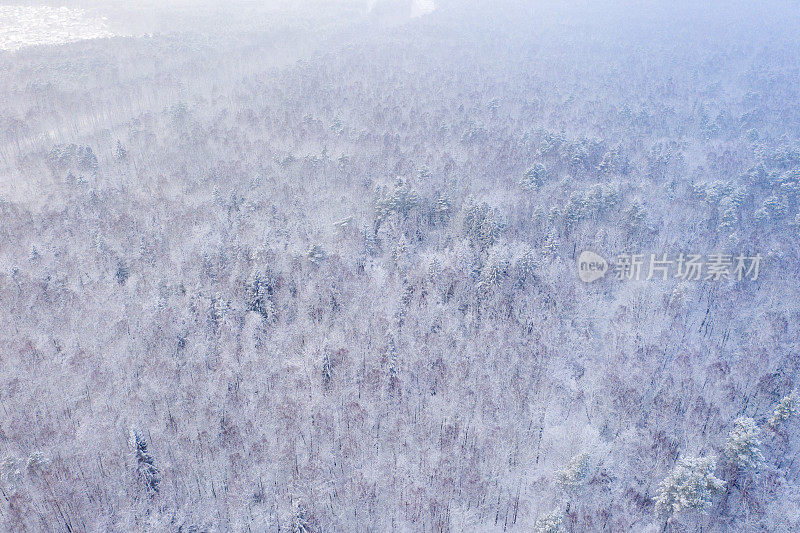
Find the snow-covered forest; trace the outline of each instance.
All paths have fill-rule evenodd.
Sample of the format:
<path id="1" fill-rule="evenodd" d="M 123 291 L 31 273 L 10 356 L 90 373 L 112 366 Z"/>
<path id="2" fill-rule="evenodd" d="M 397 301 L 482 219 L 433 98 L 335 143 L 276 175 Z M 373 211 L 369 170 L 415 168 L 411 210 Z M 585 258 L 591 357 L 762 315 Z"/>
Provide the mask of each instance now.
<path id="1" fill-rule="evenodd" d="M 184 2 L 72 2 L 86 20 L 103 20 L 102 34 L 66 32 L 63 44 L 6 34 L 16 45 L 0 53 L 0 530 L 12 532 L 641 532 L 791 532 L 800 530 L 800 9 L 790 0 L 711 2 L 364 1 L 216 4 Z M 609 273 L 589 284 L 579 278 L 578 256 L 586 249 L 609 261 Z M 725 271 L 680 275 L 690 255 L 731 260 Z M 619 268 L 624 257 L 643 256 L 639 280 Z M 736 276 L 736 257 L 760 258 L 759 270 Z M 652 256 L 675 262 L 650 277 Z"/>

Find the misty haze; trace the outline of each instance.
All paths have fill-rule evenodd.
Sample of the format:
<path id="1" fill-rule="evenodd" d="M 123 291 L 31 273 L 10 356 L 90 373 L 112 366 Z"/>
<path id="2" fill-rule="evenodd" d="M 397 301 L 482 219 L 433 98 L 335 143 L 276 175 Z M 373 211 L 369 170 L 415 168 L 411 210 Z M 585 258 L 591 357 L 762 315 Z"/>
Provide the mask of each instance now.
<path id="1" fill-rule="evenodd" d="M 365 532 L 699 533 L 800 531 L 800 6 L 796 1 L 682 1 L 232 0 L 0 0 L 0 532 L 346 533 Z"/>

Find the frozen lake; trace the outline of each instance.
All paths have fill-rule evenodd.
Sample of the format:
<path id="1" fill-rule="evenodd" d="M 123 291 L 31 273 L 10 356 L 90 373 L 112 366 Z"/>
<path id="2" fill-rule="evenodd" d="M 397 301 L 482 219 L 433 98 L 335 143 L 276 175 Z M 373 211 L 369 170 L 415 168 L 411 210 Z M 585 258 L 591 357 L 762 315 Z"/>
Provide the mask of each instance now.
<path id="1" fill-rule="evenodd" d="M 95 16 L 84 10 L 64 7 L 32 6 L 0 5 L 0 50 L 14 50 L 28 46 L 46 44 L 59 44 L 94 38 L 108 37 L 114 35 L 104 17 Z"/>

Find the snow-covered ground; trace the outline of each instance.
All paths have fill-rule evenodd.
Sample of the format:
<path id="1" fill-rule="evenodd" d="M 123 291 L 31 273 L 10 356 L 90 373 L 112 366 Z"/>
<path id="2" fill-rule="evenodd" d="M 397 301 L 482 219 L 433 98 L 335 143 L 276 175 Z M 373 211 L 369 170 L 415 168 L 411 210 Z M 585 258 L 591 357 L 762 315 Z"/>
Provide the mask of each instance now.
<path id="1" fill-rule="evenodd" d="M 434 0 L 412 0 L 406 3 L 400 2 L 395 5 L 396 8 L 402 6 L 407 9 L 410 9 L 410 16 L 414 18 L 430 14 L 435 11 L 437 7 Z M 393 3 L 380 0 L 366 0 L 365 4 L 368 12 L 372 12 L 377 7 L 387 4 L 391 4 Z"/>
<path id="2" fill-rule="evenodd" d="M 82 40 L 113 36 L 114 34 L 110 29 L 104 17 L 96 17 L 81 9 L 63 7 L 0 5 L 0 50 L 14 50 L 27 46 L 45 44 L 59 44 Z"/>
<path id="3" fill-rule="evenodd" d="M 436 6 L 433 0 L 414 0 L 412 7 L 412 16 L 415 17 L 426 15 L 431 13 L 436 10 Z"/>

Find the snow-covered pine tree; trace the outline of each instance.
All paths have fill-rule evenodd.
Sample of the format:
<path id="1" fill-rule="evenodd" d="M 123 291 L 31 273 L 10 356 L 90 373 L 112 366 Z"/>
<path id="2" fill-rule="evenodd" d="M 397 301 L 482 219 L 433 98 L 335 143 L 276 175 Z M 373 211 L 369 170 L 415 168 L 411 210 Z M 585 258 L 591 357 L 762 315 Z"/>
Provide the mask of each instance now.
<path id="1" fill-rule="evenodd" d="M 387 359 L 389 375 L 389 386 L 392 390 L 398 385 L 398 365 L 399 367 L 398 358 L 398 351 L 394 339 L 390 337 L 387 353 Z"/>
<path id="2" fill-rule="evenodd" d="M 656 510 L 659 515 L 667 517 L 686 509 L 705 511 L 711 506 L 713 497 L 724 488 L 725 482 L 714 475 L 716 464 L 715 459 L 704 457 L 685 457 L 680 459 L 669 475 L 658 485 L 656 500 Z"/>
<path id="3" fill-rule="evenodd" d="M 590 467 L 589 455 L 586 453 L 580 453 L 571 459 L 567 466 L 558 473 L 558 482 L 560 486 L 566 490 L 573 490 L 578 488 L 583 485 L 589 473 Z"/>
<path id="4" fill-rule="evenodd" d="M 326 352 L 323 358 L 321 369 L 322 376 L 323 380 L 323 384 L 326 390 L 329 388 L 332 375 L 333 364 L 329 353 Z"/>
<path id="5" fill-rule="evenodd" d="M 159 470 L 155 465 L 152 457 L 148 451 L 147 443 L 142 434 L 137 429 L 132 429 L 130 433 L 130 443 L 136 455 L 136 466 L 138 479 L 142 482 L 148 492 L 154 494 L 159 492 L 160 476 Z"/>
<path id="6" fill-rule="evenodd" d="M 30 455 L 26 463 L 26 471 L 31 474 L 37 474 L 41 472 L 50 464 L 50 460 L 40 451 L 33 451 Z"/>
<path id="7" fill-rule="evenodd" d="M 543 184 L 547 177 L 547 169 L 540 163 L 536 163 L 528 170 L 527 170 L 521 179 L 520 184 L 523 189 L 527 191 L 532 191 L 538 189 Z"/>
<path id="8" fill-rule="evenodd" d="M 127 150 L 122 144 L 120 140 L 117 140 L 115 150 L 115 156 L 118 161 L 124 161 L 127 157 Z"/>
<path id="9" fill-rule="evenodd" d="M 764 456 L 760 449 L 761 442 L 758 438 L 759 429 L 756 423 L 752 418 L 746 417 L 740 417 L 734 423 L 734 427 L 730 432 L 724 448 L 726 455 L 740 468 L 757 468 L 764 460 Z"/>
<path id="10" fill-rule="evenodd" d="M 769 426 L 773 428 L 778 428 L 781 424 L 787 420 L 793 415 L 797 413 L 799 400 L 797 391 L 793 391 L 790 395 L 786 396 L 780 400 L 774 411 L 773 415 L 768 422 Z"/>
<path id="11" fill-rule="evenodd" d="M 554 511 L 537 519 L 533 529 L 534 533 L 564 533 L 565 529 L 563 525 L 563 519 L 560 511 Z"/>
<path id="12" fill-rule="evenodd" d="M 299 500 L 295 500 L 292 505 L 293 506 L 292 513 L 292 521 L 291 528 L 292 533 L 310 533 L 311 529 L 305 508 Z"/>

